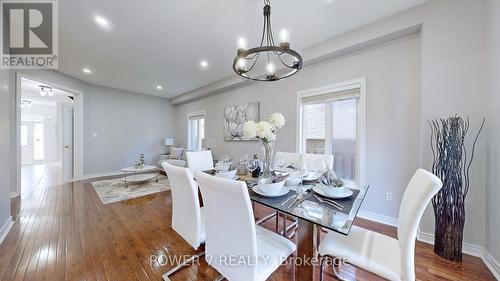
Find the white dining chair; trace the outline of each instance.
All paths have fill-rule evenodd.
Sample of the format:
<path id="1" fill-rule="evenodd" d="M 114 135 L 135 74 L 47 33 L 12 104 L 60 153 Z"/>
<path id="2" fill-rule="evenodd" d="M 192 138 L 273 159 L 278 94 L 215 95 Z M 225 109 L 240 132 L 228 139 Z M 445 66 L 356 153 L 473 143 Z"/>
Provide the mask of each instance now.
<path id="1" fill-rule="evenodd" d="M 255 281 L 266 280 L 296 249 L 296 245 L 289 240 L 273 232 L 254 224 L 254 217 L 250 199 L 246 184 L 242 181 L 224 179 L 208 175 L 199 171 L 195 175 L 198 181 L 204 201 L 206 225 L 206 255 L 211 257 L 206 261 L 219 272 L 225 278 L 230 281 L 236 280 L 241 281 Z M 244 265 L 231 264 L 230 260 L 247 261 Z"/>
<path id="2" fill-rule="evenodd" d="M 334 156 L 331 154 L 319 154 L 303 153 L 301 156 L 301 165 L 307 167 L 308 170 L 323 171 L 324 171 L 326 167 L 327 169 L 331 169 L 333 168 Z M 326 166 L 325 168 L 323 164 L 323 162 Z"/>
<path id="3" fill-rule="evenodd" d="M 418 169 L 411 179 L 405 191 L 400 205 L 398 231 L 397 239 L 355 226 L 351 228 L 348 236 L 329 231 L 320 243 L 318 251 L 322 258 L 320 280 L 323 280 L 323 271 L 324 263 L 329 257 L 348 258 L 349 263 L 371 272 L 389 280 L 400 280 L 411 281 L 415 280 L 415 270 L 414 263 L 416 234 L 419 223 L 425 209 L 433 197 L 442 188 L 442 182 L 438 177 L 423 169 Z M 344 280 L 334 268 L 334 273 L 339 279 Z"/>
<path id="4" fill-rule="evenodd" d="M 187 165 L 193 174 L 198 171 L 202 171 L 209 170 L 214 168 L 212 153 L 209 149 L 204 151 L 192 151 L 186 152 Z"/>
<path id="5" fill-rule="evenodd" d="M 287 167 L 292 164 L 300 167 L 301 159 L 301 154 L 297 153 L 277 151 L 274 160 L 274 167 L 277 168 L 277 165 L 281 164 L 285 166 L 278 168 L 283 168 Z M 256 224 L 262 224 L 271 219 L 275 218 L 276 224 L 275 231 L 278 232 L 279 230 L 279 213 L 277 211 L 266 215 L 258 220 Z M 284 226 L 284 230 L 280 233 L 286 236 L 286 234 L 290 229 L 296 225 L 296 221 L 294 225 Z M 286 225 L 286 217 L 287 216 L 283 215 L 283 220 Z"/>
<path id="6" fill-rule="evenodd" d="M 205 242 L 205 229 L 204 208 L 200 207 L 198 192 L 198 187 L 189 168 L 178 167 L 163 161 L 162 166 L 166 173 L 170 183 L 172 198 L 172 228 L 188 243 L 196 250 Z M 163 280 L 170 280 L 169 277 L 182 268 L 186 266 L 196 259 L 203 256 L 204 252 L 200 252 L 175 267 L 163 275 Z"/>

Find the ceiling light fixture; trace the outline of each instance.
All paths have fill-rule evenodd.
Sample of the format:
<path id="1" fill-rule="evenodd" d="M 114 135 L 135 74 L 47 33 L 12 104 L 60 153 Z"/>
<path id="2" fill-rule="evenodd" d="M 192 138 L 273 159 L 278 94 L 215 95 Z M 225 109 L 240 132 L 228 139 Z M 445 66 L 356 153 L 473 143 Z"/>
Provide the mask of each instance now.
<path id="1" fill-rule="evenodd" d="M 101 16 L 97 15 L 95 16 L 94 17 L 94 22 L 100 27 L 104 30 L 109 31 L 112 29 L 111 22 L 110 24 L 109 20 Z"/>
<path id="2" fill-rule="evenodd" d="M 91 72 L 91 70 L 87 68 L 83 68 L 82 71 L 85 73 L 90 74 Z"/>
<path id="3" fill-rule="evenodd" d="M 157 85 L 156 88 L 158 90 L 162 90 L 163 88 L 161 85 Z"/>
<path id="4" fill-rule="evenodd" d="M 260 45 L 257 47 L 246 49 L 246 42 L 243 37 L 238 39 L 238 45 L 237 54 L 233 61 L 233 70 L 242 77 L 253 80 L 260 81 L 275 81 L 289 77 L 302 69 L 303 63 L 301 55 L 290 48 L 290 44 L 288 41 L 288 32 L 284 30 L 280 32 L 281 41 L 278 46 L 275 44 L 272 31 L 270 14 L 271 12 L 270 0 L 264 0 L 264 6 L 263 10 L 264 18 L 264 23 Z M 258 62 L 260 57 L 264 57 L 262 61 L 266 63 L 265 69 L 266 73 L 264 74 L 260 71 L 252 71 Z M 280 63 L 285 69 L 284 73 L 277 74 L 275 66 L 273 62 Z"/>
<path id="5" fill-rule="evenodd" d="M 43 85 L 39 85 L 40 89 L 40 96 L 44 97 L 47 96 L 54 96 L 54 94 L 52 88 L 48 86 Z"/>
<path id="6" fill-rule="evenodd" d="M 203 59 L 200 63 L 200 67 L 203 69 L 207 69 L 208 67 L 208 61 L 204 60 Z"/>

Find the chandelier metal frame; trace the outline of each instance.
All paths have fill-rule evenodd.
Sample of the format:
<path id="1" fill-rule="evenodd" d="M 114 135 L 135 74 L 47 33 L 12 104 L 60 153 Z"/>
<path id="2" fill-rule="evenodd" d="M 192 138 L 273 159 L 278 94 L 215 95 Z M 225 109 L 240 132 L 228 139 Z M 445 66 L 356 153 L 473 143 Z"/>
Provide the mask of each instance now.
<path id="1" fill-rule="evenodd" d="M 248 49 L 238 48 L 236 56 L 233 61 L 233 69 L 239 76 L 256 81 L 277 81 L 291 76 L 299 71 L 303 66 L 303 61 L 301 55 L 297 52 L 290 48 L 289 42 L 282 42 L 278 45 L 275 44 L 272 29 L 270 16 L 271 12 L 270 0 L 264 0 L 264 5 L 263 9 L 264 21 L 263 29 L 259 47 L 256 47 Z M 267 58 L 268 67 L 272 62 L 271 58 L 273 57 L 284 66 L 285 71 L 280 71 L 279 75 L 269 69 L 267 74 L 258 76 L 252 76 L 248 74 L 255 66 L 261 54 L 268 57 Z M 293 64 L 287 64 L 281 56 L 288 55 L 293 57 Z M 250 67 L 246 69 L 247 62 L 249 62 Z"/>

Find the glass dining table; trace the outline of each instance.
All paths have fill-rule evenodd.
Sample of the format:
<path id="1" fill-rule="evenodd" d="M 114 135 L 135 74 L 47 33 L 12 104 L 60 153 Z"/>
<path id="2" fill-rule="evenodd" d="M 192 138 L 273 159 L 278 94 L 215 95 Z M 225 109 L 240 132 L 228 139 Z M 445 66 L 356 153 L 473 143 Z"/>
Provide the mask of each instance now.
<path id="1" fill-rule="evenodd" d="M 297 195 L 297 187 L 291 187 L 288 193 L 278 197 L 269 197 L 263 196 L 255 192 L 252 188 L 257 184 L 257 179 L 253 178 L 249 175 L 243 175 L 238 178 L 247 183 L 251 201 L 265 206 L 288 216 L 295 217 L 298 221 L 296 232 L 297 246 L 296 280 L 314 280 L 314 266 L 317 262 L 315 250 L 318 242 L 316 233 L 322 228 L 329 231 L 333 231 L 345 235 L 349 235 L 349 232 L 355 220 L 369 187 L 367 186 L 361 188 L 351 184 L 346 185 L 353 193 L 350 197 L 343 199 L 337 199 L 333 200 L 336 204 L 332 205 L 327 199 L 315 193 L 311 188 L 316 184 L 297 186 L 305 191 L 297 197 L 301 200 L 293 202 Z M 294 204 L 288 204 L 287 200 Z"/>

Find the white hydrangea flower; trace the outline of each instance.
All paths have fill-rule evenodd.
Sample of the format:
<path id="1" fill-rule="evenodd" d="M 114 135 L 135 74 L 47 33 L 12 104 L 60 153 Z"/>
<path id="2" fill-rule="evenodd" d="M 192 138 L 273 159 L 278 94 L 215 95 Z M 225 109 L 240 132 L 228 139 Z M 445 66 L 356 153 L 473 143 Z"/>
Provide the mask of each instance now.
<path id="1" fill-rule="evenodd" d="M 253 121 L 249 121 L 245 122 L 242 129 L 243 129 L 243 133 L 245 138 L 250 139 L 257 137 L 257 124 Z"/>
<path id="2" fill-rule="evenodd" d="M 261 122 L 257 123 L 257 137 L 268 140 L 270 137 L 271 139 L 273 134 L 272 130 L 272 126 L 269 122 L 265 121 L 259 121 Z"/>
<path id="3" fill-rule="evenodd" d="M 281 128 L 285 125 L 286 121 L 284 116 L 280 113 L 274 113 L 270 115 L 269 120 L 270 123 L 277 128 Z"/>

